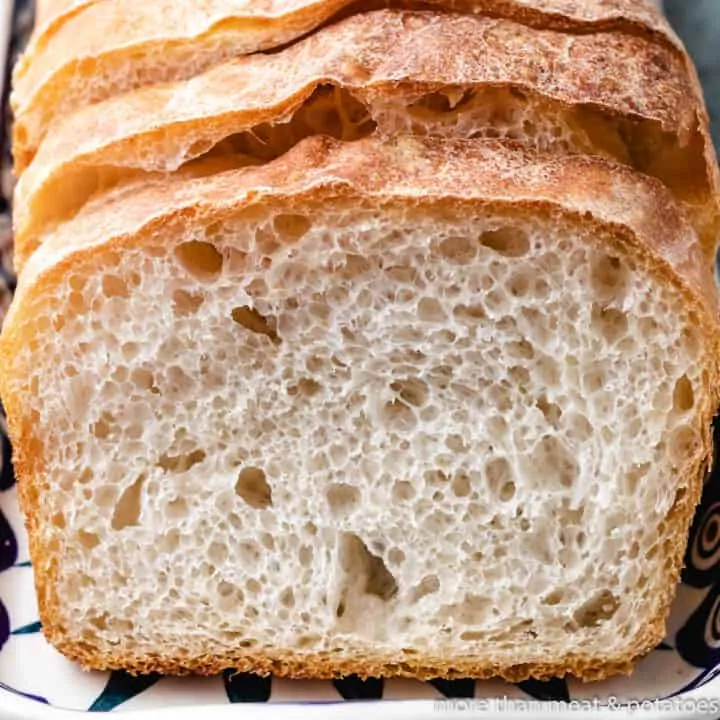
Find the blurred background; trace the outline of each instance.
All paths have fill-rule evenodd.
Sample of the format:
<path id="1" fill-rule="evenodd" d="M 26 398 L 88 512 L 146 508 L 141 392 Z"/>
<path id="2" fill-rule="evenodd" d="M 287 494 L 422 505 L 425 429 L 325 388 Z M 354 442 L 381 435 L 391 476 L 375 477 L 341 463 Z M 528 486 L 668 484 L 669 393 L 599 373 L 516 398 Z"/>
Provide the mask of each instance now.
<path id="1" fill-rule="evenodd" d="M 697 66 L 703 85 L 712 123 L 713 136 L 716 150 L 720 150 L 720 0 L 664 0 L 664 5 L 667 16 L 685 43 Z"/>

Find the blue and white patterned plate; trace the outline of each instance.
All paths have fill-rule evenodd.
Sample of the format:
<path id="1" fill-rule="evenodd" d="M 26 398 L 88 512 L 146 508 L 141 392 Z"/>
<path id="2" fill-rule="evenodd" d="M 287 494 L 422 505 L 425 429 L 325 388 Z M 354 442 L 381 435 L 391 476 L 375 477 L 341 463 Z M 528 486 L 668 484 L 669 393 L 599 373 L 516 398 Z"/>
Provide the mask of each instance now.
<path id="1" fill-rule="evenodd" d="M 415 681 L 347 678 L 339 681 L 292 681 L 229 673 L 215 678 L 188 678 L 132 677 L 123 673 L 85 673 L 57 653 L 42 637 L 35 599 L 32 570 L 10 462 L 11 450 L 0 411 L 0 720 L 49 720 L 67 715 L 59 709 L 82 711 L 135 711 L 128 716 L 137 720 L 154 717 L 162 707 L 172 718 L 229 716 L 230 704 L 245 703 L 243 717 L 265 717 L 282 703 L 282 717 L 365 717 L 369 708 L 344 701 L 357 700 L 381 701 L 371 711 L 379 718 L 421 718 L 461 712 L 464 717 L 520 717 L 557 716 L 562 711 L 590 711 L 599 716 L 616 709 L 623 717 L 633 710 L 633 717 L 720 718 L 720 465 L 714 462 L 715 471 L 706 481 L 703 498 L 692 527 L 683 580 L 674 603 L 666 641 L 641 662 L 632 677 L 585 685 L 574 680 L 530 681 L 514 685 L 496 681 L 457 680 L 423 683 Z M 8 127 L 5 116 L 0 201 L 0 320 L 15 284 L 10 266 Z M 13 13 L 11 0 L 0 0 L 0 71 L 5 63 L 3 38 L 10 38 L 7 63 L 24 43 L 32 20 L 29 0 L 17 0 Z M 716 427 L 716 446 L 720 446 L 720 421 Z"/>

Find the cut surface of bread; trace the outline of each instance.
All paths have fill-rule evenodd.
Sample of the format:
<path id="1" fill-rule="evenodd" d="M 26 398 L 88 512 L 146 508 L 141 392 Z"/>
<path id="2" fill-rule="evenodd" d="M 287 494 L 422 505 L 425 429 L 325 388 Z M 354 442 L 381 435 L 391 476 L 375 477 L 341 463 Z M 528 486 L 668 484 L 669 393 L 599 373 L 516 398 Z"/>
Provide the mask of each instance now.
<path id="1" fill-rule="evenodd" d="M 372 0 L 270 0 L 252 3 L 235 0 L 153 0 L 108 0 L 80 4 L 80 11 L 60 13 L 58 20 L 36 39 L 16 68 L 12 103 L 16 118 L 14 148 L 17 172 L 21 172 L 33 156 L 51 121 L 77 108 L 143 85 L 190 77 L 227 58 L 274 48 L 292 41 L 339 15 L 365 12 L 389 4 Z M 582 32 L 597 30 L 642 34 L 683 54 L 682 45 L 660 12 L 643 0 L 421 0 L 402 0 L 390 3 L 399 7 L 430 7 L 443 10 L 516 18 L 530 25 Z"/>
<path id="2" fill-rule="evenodd" d="M 62 652 L 89 667 L 171 672 L 215 672 L 226 667 L 300 677 L 363 675 L 544 677 L 570 672 L 589 680 L 622 671 L 660 640 L 709 452 L 709 424 L 716 401 L 718 347 L 714 282 L 692 231 L 661 183 L 596 158 L 538 156 L 498 142 L 363 139 L 352 144 L 312 137 L 269 165 L 190 179 L 174 176 L 94 200 L 34 254 L 24 271 L 0 341 L 0 388 L 8 413 L 45 634 Z"/>
<path id="3" fill-rule="evenodd" d="M 376 132 L 386 135 L 404 133 L 474 138 L 503 136 L 522 140 L 539 150 L 599 154 L 661 178 L 686 205 L 710 255 L 714 250 L 718 228 L 718 197 L 715 191 L 716 165 L 699 105 L 680 56 L 643 38 L 620 34 L 573 35 L 529 28 L 508 20 L 425 12 L 380 11 L 353 17 L 328 27 L 275 54 L 243 57 L 219 66 L 191 80 L 139 90 L 84 108 L 55 126 L 17 186 L 15 223 L 16 263 L 20 268 L 51 228 L 72 216 L 93 193 L 147 172 L 170 172 L 203 155 L 240 154 L 246 163 L 265 162 L 281 155 L 300 139 L 313 134 L 328 134 L 347 141 Z"/>

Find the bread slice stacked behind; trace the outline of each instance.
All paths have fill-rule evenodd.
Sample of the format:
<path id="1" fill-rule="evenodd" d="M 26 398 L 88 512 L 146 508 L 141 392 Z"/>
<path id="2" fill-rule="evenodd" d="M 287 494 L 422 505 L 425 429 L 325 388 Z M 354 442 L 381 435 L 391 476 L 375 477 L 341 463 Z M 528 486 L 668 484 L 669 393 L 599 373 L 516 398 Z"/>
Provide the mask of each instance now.
<path id="1" fill-rule="evenodd" d="M 190 77 L 228 58 L 280 47 L 343 15 L 358 14 L 387 5 L 413 10 L 413 1 L 375 3 L 370 0 L 273 0 L 241 2 L 234 0 L 206 0 L 196 3 L 180 0 L 40 0 L 37 28 L 26 53 L 19 61 L 14 73 L 15 155 L 17 167 L 22 170 L 32 158 L 52 122 L 74 109 L 142 86 Z M 417 9 L 433 7 L 439 12 L 452 12 L 518 19 L 529 26 L 570 31 L 574 33 L 614 32 L 651 38 L 659 45 L 675 49 L 684 61 L 700 95 L 691 62 L 684 53 L 681 43 L 662 15 L 644 0 L 583 0 L 571 3 L 561 0 L 432 0 L 417 3 Z"/>
<path id="2" fill-rule="evenodd" d="M 0 380 L 30 539 L 44 633 L 62 652 L 91 668 L 210 673 L 229 667 L 301 677 L 360 675 L 548 677 L 569 672 L 588 680 L 626 671 L 660 640 L 710 453 L 710 422 L 717 403 L 717 299 L 712 267 L 718 232 L 718 170 L 692 65 L 662 17 L 642 0 L 578 2 L 462 2 L 378 9 L 369 4 L 94 1 L 57 4 L 41 23 L 15 75 L 17 184 L 15 217 L 19 287 L 0 340 Z M 112 20 L 112 29 L 67 42 L 80 28 Z"/>
<path id="3" fill-rule="evenodd" d="M 607 157 L 663 180 L 686 207 L 710 254 L 714 249 L 718 228 L 716 163 L 704 123 L 702 107 L 694 101 L 692 83 L 678 54 L 636 36 L 592 34 L 576 36 L 530 28 L 511 21 L 464 15 L 383 11 L 354 16 L 324 29 L 275 54 L 258 54 L 224 63 L 188 81 L 148 87 L 82 109 L 59 122 L 19 182 L 16 221 L 16 259 L 20 266 L 52 226 L 71 217 L 93 193 L 147 173 L 174 171 L 202 158 L 232 156 L 238 164 L 267 162 L 281 155 L 304 137 L 321 132 L 347 141 L 372 134 L 408 133 L 473 139 L 499 137 L 518 139 L 541 151 L 585 153 Z"/>

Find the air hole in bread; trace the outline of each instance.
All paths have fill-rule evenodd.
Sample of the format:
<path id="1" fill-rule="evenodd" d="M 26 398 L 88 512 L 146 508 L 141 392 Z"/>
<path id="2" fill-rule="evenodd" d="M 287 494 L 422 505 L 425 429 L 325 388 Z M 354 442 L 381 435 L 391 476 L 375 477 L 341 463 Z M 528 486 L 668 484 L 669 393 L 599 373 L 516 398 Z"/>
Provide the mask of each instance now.
<path id="1" fill-rule="evenodd" d="M 63 367 L 63 373 L 65 377 L 69 378 L 77 376 L 78 372 L 77 367 L 70 363 L 66 363 Z"/>
<path id="2" fill-rule="evenodd" d="M 246 467 L 241 470 L 235 485 L 235 493 L 251 507 L 257 509 L 264 509 L 272 506 L 272 490 L 267 480 L 265 472 L 263 469 L 256 467 Z"/>
<path id="3" fill-rule="evenodd" d="M 145 479 L 145 475 L 140 475 L 136 480 L 123 491 L 115 506 L 111 521 L 111 526 L 113 530 L 119 531 L 127 527 L 135 526 L 140 524 L 142 489 Z"/>
<path id="4" fill-rule="evenodd" d="M 591 366 L 589 370 L 582 375 L 581 385 L 583 392 L 588 396 L 598 393 L 605 387 L 605 373 L 603 368 Z"/>
<path id="5" fill-rule="evenodd" d="M 287 122 L 261 123 L 247 130 L 222 139 L 202 158 L 193 160 L 198 172 L 202 174 L 209 172 L 202 167 L 208 160 L 215 161 L 234 156 L 244 164 L 254 164 L 272 161 L 285 153 L 302 140 L 310 136 L 319 134 L 331 136 L 339 140 L 350 141 L 371 135 L 377 127 L 365 105 L 354 98 L 347 90 L 329 85 L 319 85 L 312 94 L 295 112 Z M 190 161 L 194 156 L 190 151 L 184 154 Z M 207 167 L 214 171 L 215 166 L 212 162 Z"/>
<path id="6" fill-rule="evenodd" d="M 513 482 L 513 472 L 511 466 L 506 458 L 499 457 L 491 460 L 485 465 L 485 474 L 491 492 L 502 500 L 509 500 L 515 495 L 515 486 Z"/>
<path id="7" fill-rule="evenodd" d="M 497 608 L 493 606 L 491 599 L 483 595 L 467 594 L 461 602 L 455 603 L 447 607 L 455 619 L 465 625 L 475 626 L 483 624 L 487 622 L 489 613 L 495 614 Z"/>
<path id="8" fill-rule="evenodd" d="M 592 261 L 591 270 L 591 282 L 592 288 L 600 300 L 606 302 L 618 302 L 625 296 L 629 279 L 629 270 L 619 258 L 605 255 L 601 255 Z"/>
<path id="9" fill-rule="evenodd" d="M 276 322 L 275 318 L 262 316 L 256 309 L 246 306 L 234 308 L 231 314 L 233 321 L 249 330 L 250 332 L 268 337 L 274 343 L 279 343 L 280 340 L 276 331 Z"/>
<path id="10" fill-rule="evenodd" d="M 108 626 L 109 615 L 107 613 L 103 613 L 99 615 L 93 615 L 89 616 L 88 621 L 95 629 L 102 631 L 106 630 Z"/>
<path id="11" fill-rule="evenodd" d="M 150 369 L 146 368 L 135 368 L 130 375 L 130 380 L 139 390 L 148 391 L 154 394 L 159 394 L 159 390 L 155 384 L 154 375 Z"/>
<path id="12" fill-rule="evenodd" d="M 460 435 L 456 434 L 450 434 L 445 439 L 445 444 L 448 449 L 452 451 L 457 453 L 461 453 L 467 451 L 468 447 L 465 442 L 464 438 Z"/>
<path id="13" fill-rule="evenodd" d="M 487 317 L 484 307 L 481 305 L 467 305 L 462 304 L 455 306 L 453 313 L 454 317 L 470 323 L 478 323 Z"/>
<path id="14" fill-rule="evenodd" d="M 312 563 L 314 555 L 314 551 L 311 545 L 302 545 L 298 551 L 298 558 L 301 566 L 305 567 L 309 567 Z"/>
<path id="15" fill-rule="evenodd" d="M 429 388 L 425 382 L 418 378 L 409 378 L 395 381 L 389 385 L 393 391 L 398 394 L 400 399 L 409 405 L 416 407 L 421 407 L 425 405 L 428 399 Z"/>
<path id="16" fill-rule="evenodd" d="M 257 580 L 253 578 L 249 578 L 246 583 L 246 590 L 252 594 L 257 594 L 261 592 L 262 588 L 261 584 Z"/>
<path id="17" fill-rule="evenodd" d="M 275 216 L 273 222 L 273 226 L 276 236 L 286 243 L 293 243 L 298 240 L 310 230 L 312 223 L 310 219 L 304 215 L 294 214 L 282 214 Z"/>
<path id="18" fill-rule="evenodd" d="M 544 395 L 537 399 L 536 404 L 537 407 L 543 415 L 546 421 L 555 429 L 559 427 L 562 416 L 562 410 L 560 406 L 554 403 L 549 401 L 545 395 Z"/>
<path id="19" fill-rule="evenodd" d="M 566 417 L 564 424 L 568 429 L 568 439 L 582 442 L 588 440 L 592 434 L 592 426 L 586 416 L 581 413 L 571 411 Z"/>
<path id="20" fill-rule="evenodd" d="M 287 391 L 289 396 L 297 396 L 303 398 L 308 398 L 317 395 L 322 389 L 322 385 L 312 378 L 301 378 L 296 384 L 289 386 Z"/>
<path id="21" fill-rule="evenodd" d="M 521 229 L 508 226 L 494 230 L 489 230 L 482 233 L 479 238 L 480 244 L 502 255 L 513 258 L 521 257 L 527 254 L 530 249 L 530 244 L 526 233 Z"/>
<path id="22" fill-rule="evenodd" d="M 341 536 L 340 551 L 340 563 L 350 581 L 353 589 L 357 585 L 365 594 L 375 596 L 384 601 L 389 601 L 398 593 L 398 583 L 385 564 L 382 558 L 371 553 L 367 546 L 357 535 L 350 533 L 345 533 Z M 358 599 L 350 596 L 350 586 L 346 590 L 348 604 L 352 603 Z"/>
<path id="23" fill-rule="evenodd" d="M 80 316 L 87 312 L 88 308 L 83 293 L 76 291 L 72 291 L 68 297 L 68 306 L 69 314 L 73 316 Z"/>
<path id="24" fill-rule="evenodd" d="M 516 487 L 514 482 L 510 481 L 503 484 L 498 493 L 498 497 L 501 501 L 506 502 L 510 500 L 514 497 L 516 491 Z"/>
<path id="25" fill-rule="evenodd" d="M 508 376 L 515 387 L 521 391 L 525 391 L 530 384 L 531 380 L 529 371 L 524 367 L 515 365 L 508 370 Z"/>
<path id="26" fill-rule="evenodd" d="M 417 307 L 417 313 L 418 319 L 424 322 L 429 322 L 438 323 L 446 320 L 446 315 L 442 306 L 438 300 L 434 298 L 427 298 L 427 297 L 420 300 Z"/>
<path id="27" fill-rule="evenodd" d="M 513 297 L 520 298 L 524 297 L 530 290 L 532 283 L 532 279 L 528 273 L 524 272 L 517 272 L 508 279 L 506 286 L 508 291 Z M 537 282 L 535 288 L 538 293 L 543 282 L 547 288 L 547 283 L 543 280 Z"/>
<path id="28" fill-rule="evenodd" d="M 679 414 L 683 414 L 691 410 L 694 405 L 694 393 L 691 381 L 685 374 L 676 382 L 673 394 L 673 411 Z"/>
<path id="29" fill-rule="evenodd" d="M 99 439 L 106 439 L 111 433 L 114 427 L 114 418 L 109 412 L 103 411 L 99 419 L 91 424 L 91 431 L 93 435 Z"/>
<path id="30" fill-rule="evenodd" d="M 627 335 L 628 327 L 628 319 L 626 314 L 618 309 L 605 307 L 596 303 L 592 309 L 592 321 L 593 327 L 599 331 L 602 336 L 607 342 L 612 344 L 616 342 Z"/>
<path id="31" fill-rule="evenodd" d="M 199 310 L 204 301 L 204 295 L 198 293 L 194 294 L 183 290 L 176 290 L 173 294 L 173 309 L 176 315 L 181 316 L 187 316 L 192 315 Z"/>
<path id="32" fill-rule="evenodd" d="M 265 549 L 271 551 L 275 549 L 275 542 L 272 534 L 266 532 L 260 533 L 260 541 Z"/>
<path id="33" fill-rule="evenodd" d="M 449 478 L 446 473 L 439 469 L 425 471 L 423 476 L 426 486 L 430 487 L 437 486 L 444 486 L 448 482 Z"/>
<path id="34" fill-rule="evenodd" d="M 209 139 L 200 139 L 193 142 L 186 151 L 189 157 L 197 157 L 206 154 L 214 147 L 215 143 Z"/>
<path id="35" fill-rule="evenodd" d="M 174 455 L 165 454 L 161 455 L 157 465 L 166 472 L 181 473 L 186 472 L 196 465 L 204 461 L 206 457 L 206 453 L 202 449 L 197 449 L 189 453 Z"/>
<path id="36" fill-rule="evenodd" d="M 416 494 L 414 486 L 411 482 L 404 480 L 396 480 L 393 485 L 392 492 L 392 496 L 394 500 L 404 501 L 411 500 Z"/>
<path id="37" fill-rule="evenodd" d="M 88 532 L 80 529 L 77 533 L 77 538 L 79 543 L 86 549 L 90 550 L 96 547 L 100 544 L 100 537 L 95 533 Z"/>
<path id="38" fill-rule="evenodd" d="M 574 483 L 578 475 L 578 469 L 576 460 L 565 445 L 559 438 L 552 436 L 544 436 L 531 452 L 531 465 L 540 483 L 547 488 L 557 487 L 570 488 Z"/>
<path id="39" fill-rule="evenodd" d="M 173 552 L 178 549 L 180 542 L 180 532 L 176 529 L 172 529 L 163 535 L 158 542 L 158 547 L 161 551 L 168 552 Z"/>
<path id="40" fill-rule="evenodd" d="M 477 255 L 477 246 L 468 236 L 452 236 L 441 241 L 438 248 L 439 254 L 444 258 L 458 264 L 469 264 Z"/>
<path id="41" fill-rule="evenodd" d="M 336 518 L 342 517 L 352 512 L 359 503 L 361 498 L 361 494 L 358 488 L 352 485 L 341 483 L 336 483 L 329 486 L 326 492 L 326 498 L 332 515 Z"/>
<path id="42" fill-rule="evenodd" d="M 263 555 L 261 547 L 254 541 L 248 540 L 239 544 L 236 549 L 236 557 L 238 562 L 245 568 L 254 568 L 259 567 L 261 563 L 261 559 Z"/>
<path id="43" fill-rule="evenodd" d="M 626 475 L 624 485 L 628 493 L 633 495 L 638 491 L 641 482 L 647 475 L 651 468 L 651 463 L 644 463 L 646 464 L 637 465 L 629 470 Z"/>
<path id="44" fill-rule="evenodd" d="M 91 487 L 84 488 L 83 495 L 88 499 L 93 498 L 96 504 L 103 509 L 108 509 L 115 506 L 118 496 L 118 490 L 117 486 L 105 484 L 97 488 L 93 491 Z"/>
<path id="45" fill-rule="evenodd" d="M 216 541 L 210 543 L 207 551 L 207 555 L 210 560 L 216 567 L 225 563 L 228 558 L 228 549 L 227 544 Z"/>
<path id="46" fill-rule="evenodd" d="M 222 601 L 231 599 L 237 602 L 242 602 L 243 596 L 242 590 L 232 583 L 225 581 L 221 581 L 218 585 L 218 594 Z"/>
<path id="47" fill-rule="evenodd" d="M 452 477 L 451 488 L 456 497 L 467 497 L 471 492 L 471 484 L 469 476 L 463 472 L 458 472 Z"/>
<path id="48" fill-rule="evenodd" d="M 422 96 L 407 107 L 408 113 L 412 116 L 423 118 L 433 115 L 453 113 L 459 112 L 466 106 L 472 102 L 476 95 L 475 91 L 471 89 L 455 88 L 449 88 L 445 90 L 433 92 Z"/>
<path id="49" fill-rule="evenodd" d="M 693 457 L 700 445 L 700 439 L 696 430 L 688 425 L 681 425 L 673 431 L 670 437 L 667 448 L 668 456 L 673 464 L 679 465 L 686 461 L 688 457 Z"/>
<path id="50" fill-rule="evenodd" d="M 582 628 L 597 627 L 599 624 L 612 618 L 620 605 L 618 598 L 613 593 L 608 590 L 602 590 L 580 606 L 573 614 L 573 618 L 577 625 Z"/>
<path id="51" fill-rule="evenodd" d="M 398 399 L 385 403 L 382 415 L 382 421 L 388 428 L 392 428 L 401 432 L 409 432 L 413 430 L 418 422 L 414 412 L 408 405 Z"/>
<path id="52" fill-rule="evenodd" d="M 116 275 L 104 275 L 102 278 L 101 286 L 103 294 L 107 298 L 119 297 L 126 298 L 129 296 L 129 289 L 126 282 Z"/>
<path id="53" fill-rule="evenodd" d="M 439 591 L 440 587 L 440 583 L 439 578 L 435 575 L 428 575 L 423 578 L 420 583 L 411 590 L 410 595 L 410 602 L 416 602 L 425 597 Z"/>
<path id="54" fill-rule="evenodd" d="M 255 231 L 255 246 L 256 250 L 263 258 L 263 262 L 268 263 L 270 262 L 269 258 L 277 251 L 280 246 L 277 236 L 271 228 L 266 226 L 260 226 Z"/>
<path id="55" fill-rule="evenodd" d="M 565 592 L 561 589 L 555 589 L 546 595 L 542 600 L 543 604 L 550 606 L 554 606 L 559 604 L 564 601 Z"/>
<path id="56" fill-rule="evenodd" d="M 212 243 L 199 241 L 189 241 L 176 246 L 174 253 L 179 263 L 190 275 L 201 281 L 210 282 L 216 280 L 220 275 L 223 265 L 223 256 Z"/>
<path id="57" fill-rule="evenodd" d="M 140 345 L 136 342 L 124 342 L 121 347 L 121 352 L 124 360 L 129 362 L 135 359 L 138 355 L 140 351 Z"/>

